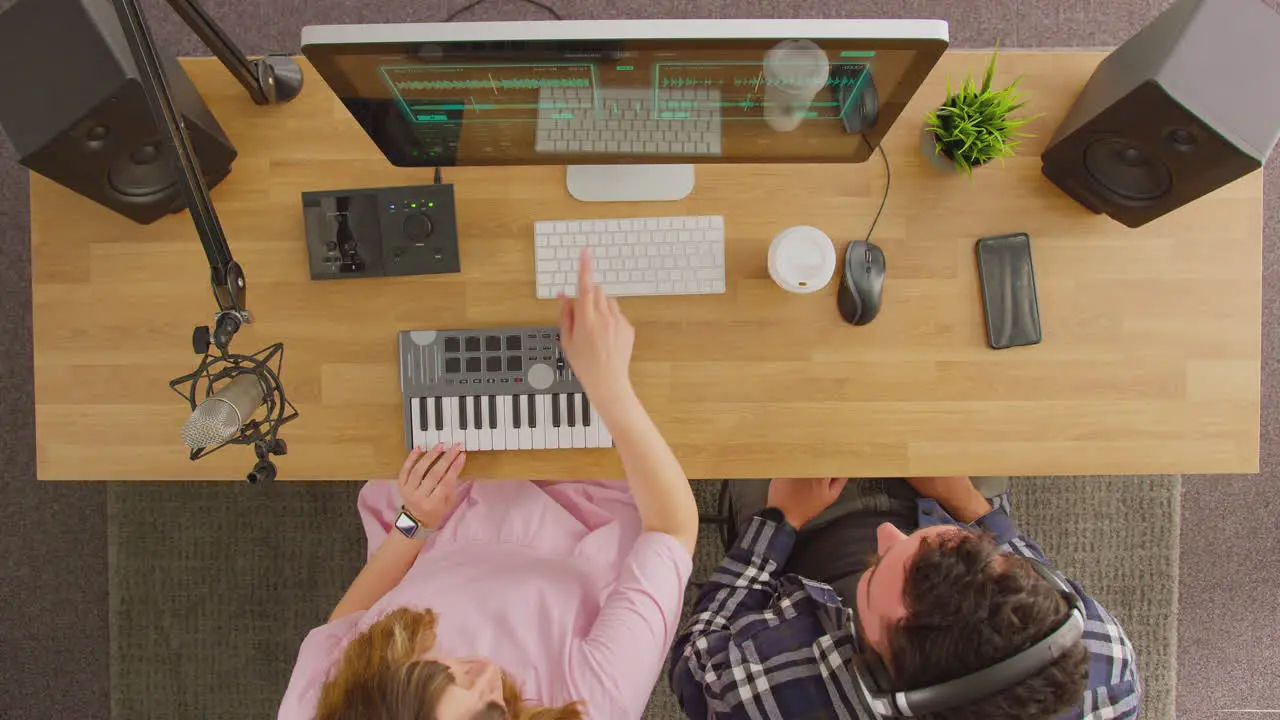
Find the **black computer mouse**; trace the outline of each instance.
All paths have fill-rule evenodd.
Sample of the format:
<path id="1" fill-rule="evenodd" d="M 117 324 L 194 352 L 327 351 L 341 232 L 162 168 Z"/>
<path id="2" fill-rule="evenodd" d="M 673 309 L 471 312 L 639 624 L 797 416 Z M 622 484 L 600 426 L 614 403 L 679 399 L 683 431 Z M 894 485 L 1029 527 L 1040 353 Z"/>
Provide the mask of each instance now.
<path id="1" fill-rule="evenodd" d="M 846 322 L 856 325 L 864 325 L 872 321 L 880 311 L 886 267 L 884 252 L 876 245 L 868 241 L 852 241 L 845 251 L 842 276 L 837 298 L 839 311 Z"/>
<path id="2" fill-rule="evenodd" d="M 845 88 L 841 90 L 837 99 L 844 109 L 841 117 L 845 131 L 850 134 L 863 133 L 875 126 L 878 121 L 879 109 L 878 93 L 872 78 L 868 75 L 855 89 Z M 849 93 L 856 90 L 856 97 L 849 98 Z"/>

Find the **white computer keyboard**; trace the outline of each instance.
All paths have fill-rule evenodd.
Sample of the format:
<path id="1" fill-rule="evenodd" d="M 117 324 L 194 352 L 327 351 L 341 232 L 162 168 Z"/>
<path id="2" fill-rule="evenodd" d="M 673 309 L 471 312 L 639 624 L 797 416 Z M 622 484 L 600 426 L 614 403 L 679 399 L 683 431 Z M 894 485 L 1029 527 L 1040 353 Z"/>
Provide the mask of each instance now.
<path id="1" fill-rule="evenodd" d="M 537 297 L 554 298 L 561 294 L 576 297 L 580 255 L 584 247 L 590 247 L 593 261 L 593 278 L 611 296 L 714 294 L 725 293 L 724 221 L 722 216 L 688 216 L 590 220 L 542 221 L 535 223 L 535 265 Z"/>
<path id="2" fill-rule="evenodd" d="M 657 96 L 660 107 L 654 108 L 655 91 L 648 88 L 542 88 L 539 92 L 539 107 L 535 151 L 540 153 L 717 156 L 721 154 L 721 120 L 719 91 L 714 88 L 659 89 Z"/>

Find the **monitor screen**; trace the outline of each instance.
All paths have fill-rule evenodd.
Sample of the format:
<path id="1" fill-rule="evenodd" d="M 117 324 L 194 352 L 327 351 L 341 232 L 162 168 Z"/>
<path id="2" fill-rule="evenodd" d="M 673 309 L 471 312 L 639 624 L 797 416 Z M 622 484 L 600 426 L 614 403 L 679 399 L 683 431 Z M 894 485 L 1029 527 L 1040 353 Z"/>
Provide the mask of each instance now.
<path id="1" fill-rule="evenodd" d="M 947 46 L 947 25 L 940 21 L 583 21 L 532 23 L 478 23 L 307 27 L 302 51 L 387 158 L 397 166 L 677 163 L 806 163 L 861 162 L 871 154 Z"/>

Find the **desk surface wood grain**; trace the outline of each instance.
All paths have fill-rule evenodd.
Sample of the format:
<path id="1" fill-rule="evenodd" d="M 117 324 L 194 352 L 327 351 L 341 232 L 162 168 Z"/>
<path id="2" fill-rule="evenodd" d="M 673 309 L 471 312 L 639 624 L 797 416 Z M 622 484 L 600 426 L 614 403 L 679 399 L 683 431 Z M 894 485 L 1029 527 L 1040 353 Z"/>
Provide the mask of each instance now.
<path id="1" fill-rule="evenodd" d="M 392 476 L 402 460 L 404 446 L 396 351 L 397 330 L 555 323 L 556 303 L 534 300 L 532 226 L 536 219 L 718 214 L 726 216 L 728 293 L 717 296 L 622 299 L 637 328 L 633 383 L 691 476 L 1172 473 L 1253 473 L 1258 467 L 1262 173 L 1256 173 L 1139 230 L 1129 230 L 1072 202 L 1040 175 L 1038 153 L 1102 56 L 1100 52 L 1002 52 L 998 82 L 1020 75 L 1030 111 L 1039 112 L 1019 157 L 966 178 L 940 175 L 923 161 L 918 136 L 922 115 L 942 99 L 947 78 L 981 71 L 985 53 L 948 52 L 886 140 L 893 188 L 873 238 L 887 253 L 884 311 L 868 327 L 845 326 L 835 308 L 836 284 L 806 297 L 783 293 L 767 277 L 766 248 L 778 231 L 801 223 L 818 226 L 842 246 L 866 233 L 885 185 L 883 164 L 699 166 L 694 195 L 669 204 L 581 204 L 567 196 L 561 167 L 445 169 L 456 189 L 463 272 L 447 276 L 324 282 L 308 280 L 299 193 L 307 190 L 430 183 L 431 171 L 392 168 L 310 68 L 302 96 L 284 107 L 256 108 L 214 59 L 183 62 L 240 152 L 232 173 L 212 194 L 234 253 L 249 277 L 248 301 L 256 319 L 234 341 L 241 353 L 284 341 L 284 380 L 302 416 L 283 430 L 291 451 L 279 461 L 281 479 L 357 479 Z M 140 227 L 38 176 L 32 176 L 31 195 L 38 476 L 42 479 L 240 479 L 253 462 L 250 450 L 234 446 L 193 464 L 180 441 L 179 429 L 189 411 L 166 383 L 195 366 L 189 332 L 214 312 L 204 256 L 186 213 Z M 1045 339 L 1039 346 L 993 352 L 986 345 L 974 254 L 976 238 L 1013 231 L 1031 234 Z M 467 470 L 474 477 L 568 478 L 617 476 L 621 470 L 613 450 L 474 453 Z"/>

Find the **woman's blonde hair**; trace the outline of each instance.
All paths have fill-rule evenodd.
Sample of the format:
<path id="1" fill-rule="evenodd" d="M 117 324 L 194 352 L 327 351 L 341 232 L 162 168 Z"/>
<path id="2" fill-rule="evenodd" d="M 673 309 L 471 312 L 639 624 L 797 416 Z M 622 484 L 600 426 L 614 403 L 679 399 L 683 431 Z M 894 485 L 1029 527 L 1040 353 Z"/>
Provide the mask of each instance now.
<path id="1" fill-rule="evenodd" d="M 386 615 L 350 643 L 332 675 L 322 688 L 317 711 L 317 720 L 434 720 L 436 707 L 444 691 L 455 682 L 447 667 L 440 663 L 421 659 L 436 643 L 436 617 L 432 611 L 401 608 Z M 554 708 L 529 706 L 510 677 L 504 670 L 502 685 L 506 713 L 481 713 L 477 718 L 521 720 L 584 720 L 584 715 L 577 702 Z"/>

